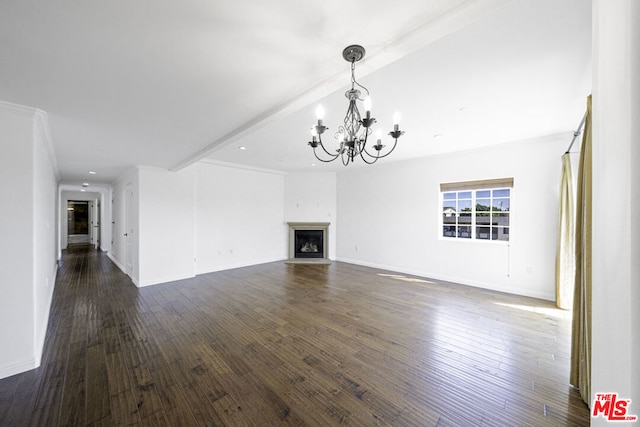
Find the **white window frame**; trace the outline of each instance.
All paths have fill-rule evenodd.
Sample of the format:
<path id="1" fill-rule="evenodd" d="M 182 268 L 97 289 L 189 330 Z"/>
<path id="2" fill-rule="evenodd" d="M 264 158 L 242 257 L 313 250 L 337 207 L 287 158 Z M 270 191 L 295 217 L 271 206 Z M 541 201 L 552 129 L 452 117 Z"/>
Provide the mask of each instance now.
<path id="1" fill-rule="evenodd" d="M 513 226 L 511 205 L 513 200 L 513 178 L 502 178 L 500 179 L 493 179 L 461 182 L 447 183 L 440 184 L 438 234 L 440 239 L 452 241 L 481 242 L 495 244 L 509 244 L 511 237 L 511 230 Z M 491 191 L 490 199 L 493 200 L 493 191 L 509 189 L 509 199 L 508 222 L 508 226 L 499 228 L 507 229 L 508 239 L 504 240 L 496 239 L 491 239 L 492 228 L 498 226 L 490 225 L 489 238 L 483 239 L 477 237 L 477 228 L 485 225 L 477 225 L 476 221 L 477 191 Z M 445 235 L 445 228 L 446 224 L 443 217 L 445 201 L 444 194 L 454 192 L 471 192 L 471 206 L 470 237 L 463 237 L 458 235 L 458 228 L 460 225 L 457 220 L 455 226 L 455 235 Z M 459 217 L 460 213 L 454 210 L 456 217 Z M 459 200 L 457 195 L 455 200 Z"/>

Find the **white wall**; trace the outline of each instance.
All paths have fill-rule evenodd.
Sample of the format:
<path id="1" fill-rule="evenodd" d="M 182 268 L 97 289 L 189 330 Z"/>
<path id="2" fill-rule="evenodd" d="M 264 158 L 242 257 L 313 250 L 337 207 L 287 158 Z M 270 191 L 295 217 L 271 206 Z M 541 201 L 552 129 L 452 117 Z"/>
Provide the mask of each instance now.
<path id="1" fill-rule="evenodd" d="M 139 286 L 144 286 L 187 278 L 195 276 L 194 210 L 195 178 L 195 167 L 191 166 L 179 172 L 172 172 L 157 168 L 139 166 Z"/>
<path id="2" fill-rule="evenodd" d="M 595 0 L 593 4 L 593 179 L 592 326 L 592 401 L 595 393 L 616 392 L 620 398 L 633 400 L 628 415 L 640 416 L 640 303 L 640 125 L 640 5 L 637 0 Z M 602 416 L 592 420 L 594 426 L 609 424 Z"/>
<path id="3" fill-rule="evenodd" d="M 554 279 L 559 181 L 562 155 L 571 141 L 572 132 L 540 139 L 504 144 L 487 149 L 450 154 L 375 166 L 375 170 L 366 167 L 338 172 L 338 231 L 337 254 L 340 260 L 507 292 L 553 300 L 555 296 Z M 514 181 L 511 209 L 511 239 L 508 243 L 441 239 L 439 193 L 441 183 L 511 177 Z"/>
<path id="4" fill-rule="evenodd" d="M 33 168 L 34 182 L 33 190 L 34 212 L 33 222 L 34 236 L 34 265 L 33 270 L 35 331 L 34 332 L 36 361 L 39 366 L 47 328 L 51 304 L 57 271 L 57 180 L 56 162 L 51 143 L 51 137 L 46 116 L 42 112 L 35 122 L 33 143 L 34 147 Z"/>
<path id="5" fill-rule="evenodd" d="M 200 162 L 195 165 L 196 169 L 196 268 L 197 274 L 280 260 L 286 258 L 286 240 L 284 233 L 285 226 L 283 210 L 284 202 L 284 176 L 280 174 L 218 165 L 204 162 Z"/>
<path id="6" fill-rule="evenodd" d="M 46 113 L 35 109 L 0 102 L 0 198 L 3 208 L 0 213 L 0 314 L 0 379 L 39 366 L 56 272 L 56 163 L 51 147 Z"/>
<path id="7" fill-rule="evenodd" d="M 0 158 L 0 199 L 5 207 L 1 210 L 0 233 L 0 294 L 0 346 L 0 378 L 35 367 L 35 349 L 33 332 L 35 327 L 34 311 L 33 268 L 34 237 L 33 222 L 34 205 L 32 188 L 34 184 L 32 159 L 33 155 L 32 130 L 33 113 L 10 110 L 0 105 L 0 142 L 3 154 Z"/>
<path id="8" fill-rule="evenodd" d="M 111 246 L 108 256 L 118 267 L 130 277 L 135 284 L 139 284 L 139 172 L 137 168 L 132 168 L 115 181 L 112 188 L 111 218 L 112 222 Z"/>
<path id="9" fill-rule="evenodd" d="M 123 271 L 128 272 L 128 262 L 132 263 L 130 277 L 137 286 L 145 286 L 188 278 L 198 274 L 280 260 L 286 258 L 286 244 L 284 214 L 284 175 L 200 162 L 177 172 L 142 166 L 128 172 L 114 184 L 112 197 L 113 243 L 109 256 Z M 128 217 L 133 224 L 127 227 Z M 130 197 L 126 191 L 134 192 Z"/>
<path id="10" fill-rule="evenodd" d="M 285 176 L 285 189 L 284 214 L 285 222 L 330 222 L 329 231 L 329 237 L 328 258 L 335 259 L 336 249 L 337 223 L 336 224 L 337 202 L 336 194 L 337 180 L 336 173 L 296 173 Z M 285 230 L 285 242 L 288 242 L 288 226 Z"/>

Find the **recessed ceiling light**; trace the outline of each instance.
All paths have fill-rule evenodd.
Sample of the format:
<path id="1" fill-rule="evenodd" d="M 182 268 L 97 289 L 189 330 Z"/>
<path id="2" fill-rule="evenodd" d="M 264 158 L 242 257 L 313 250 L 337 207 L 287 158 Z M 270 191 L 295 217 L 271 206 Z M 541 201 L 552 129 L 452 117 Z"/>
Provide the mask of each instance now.
<path id="1" fill-rule="evenodd" d="M 459 112 L 466 112 L 470 109 L 469 108 L 464 106 L 459 108 Z"/>
<path id="2" fill-rule="evenodd" d="M 85 182 L 81 185 L 84 187 L 88 187 L 90 184 L 87 182 Z"/>
<path id="3" fill-rule="evenodd" d="M 94 171 L 90 171 L 87 173 L 94 175 L 97 173 Z"/>
<path id="4" fill-rule="evenodd" d="M 312 163 L 311 166 L 314 167 L 317 165 L 314 163 Z"/>
<path id="5" fill-rule="evenodd" d="M 239 149 L 244 151 L 245 149 L 246 151 L 246 147 L 244 146 L 240 146 Z"/>
<path id="6" fill-rule="evenodd" d="M 443 137 L 443 134 L 434 134 L 433 137 L 435 139 L 437 139 Z"/>

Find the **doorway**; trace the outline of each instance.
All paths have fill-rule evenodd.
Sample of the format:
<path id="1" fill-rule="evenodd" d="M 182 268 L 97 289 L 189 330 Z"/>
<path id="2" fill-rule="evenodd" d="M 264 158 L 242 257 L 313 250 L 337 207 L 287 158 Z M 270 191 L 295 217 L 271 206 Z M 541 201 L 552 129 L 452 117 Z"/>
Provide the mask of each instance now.
<path id="1" fill-rule="evenodd" d="M 88 244 L 91 242 L 90 229 L 90 209 L 88 201 L 75 201 L 69 200 L 67 204 L 67 226 L 68 244 Z"/>

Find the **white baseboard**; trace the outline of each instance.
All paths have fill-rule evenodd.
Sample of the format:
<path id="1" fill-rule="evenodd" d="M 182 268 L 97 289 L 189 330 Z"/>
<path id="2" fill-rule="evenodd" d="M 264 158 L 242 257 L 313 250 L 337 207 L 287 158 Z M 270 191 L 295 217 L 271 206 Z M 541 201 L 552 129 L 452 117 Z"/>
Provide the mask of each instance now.
<path id="1" fill-rule="evenodd" d="M 162 277 L 149 279 L 136 283 L 136 286 L 141 287 L 151 286 L 164 283 L 188 279 L 195 277 L 195 274 L 180 274 L 176 275 Z"/>
<path id="2" fill-rule="evenodd" d="M 113 256 L 111 252 L 108 252 L 107 255 L 112 262 L 124 273 L 127 274 L 125 267 Z"/>
<path id="3" fill-rule="evenodd" d="M 533 291 L 531 290 L 518 287 L 512 287 L 506 288 L 498 286 L 494 284 L 483 282 L 471 281 L 465 278 L 432 274 L 427 272 L 393 266 L 379 264 L 344 258 L 337 258 L 337 261 L 395 272 L 453 283 L 489 290 L 551 301 L 555 301 L 555 294 L 551 293 Z"/>
<path id="4" fill-rule="evenodd" d="M 6 378 L 11 376 L 25 372 L 36 368 L 40 366 L 39 362 L 37 362 L 35 357 L 28 360 L 0 368 L 0 379 Z"/>
<path id="5" fill-rule="evenodd" d="M 253 260 L 250 262 L 242 262 L 226 264 L 222 265 L 218 265 L 214 267 L 204 268 L 200 268 L 196 270 L 196 275 L 200 275 L 233 269 L 238 268 L 246 267 L 280 261 L 284 262 L 287 258 L 276 258 L 278 259 L 268 258 L 270 259 L 257 260 Z"/>

